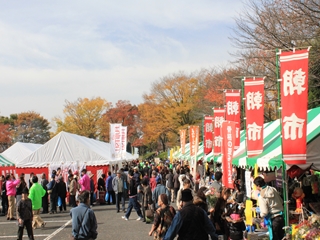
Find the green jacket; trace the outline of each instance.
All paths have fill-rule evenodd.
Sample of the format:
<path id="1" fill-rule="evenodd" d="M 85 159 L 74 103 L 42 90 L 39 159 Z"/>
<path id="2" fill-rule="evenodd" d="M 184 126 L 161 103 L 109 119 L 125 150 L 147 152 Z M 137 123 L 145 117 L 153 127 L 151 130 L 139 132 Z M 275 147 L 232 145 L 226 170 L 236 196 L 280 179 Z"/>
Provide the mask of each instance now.
<path id="1" fill-rule="evenodd" d="M 46 192 L 42 186 L 38 183 L 34 183 L 30 189 L 29 192 L 29 199 L 31 199 L 32 203 L 32 208 L 33 210 L 37 210 L 41 208 L 42 206 L 42 198 L 45 194 Z"/>

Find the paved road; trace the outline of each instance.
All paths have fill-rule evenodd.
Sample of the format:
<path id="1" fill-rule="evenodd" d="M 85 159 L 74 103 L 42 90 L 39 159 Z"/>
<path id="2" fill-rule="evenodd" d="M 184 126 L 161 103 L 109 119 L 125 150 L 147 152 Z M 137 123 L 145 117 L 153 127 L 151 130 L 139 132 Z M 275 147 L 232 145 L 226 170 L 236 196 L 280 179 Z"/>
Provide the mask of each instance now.
<path id="1" fill-rule="evenodd" d="M 96 215 L 98 226 L 98 239 L 101 240 L 107 239 L 118 240 L 151 240 L 154 238 L 147 236 L 152 224 L 146 224 L 140 221 L 136 221 L 138 216 L 134 210 L 132 212 L 128 222 L 120 218 L 125 214 L 121 213 L 116 213 L 115 205 L 97 205 L 93 207 L 93 209 Z M 47 224 L 44 229 L 38 229 L 34 230 L 35 239 L 40 240 L 40 239 L 49 240 L 49 239 L 56 240 L 71 240 L 71 220 L 68 212 L 66 213 L 60 213 L 52 215 L 48 214 L 41 214 L 41 216 Z M 18 227 L 15 221 L 7 221 L 6 217 L 0 216 L 0 239 L 16 239 L 16 235 Z M 24 239 L 28 239 L 26 234 L 26 230 L 24 230 Z"/>

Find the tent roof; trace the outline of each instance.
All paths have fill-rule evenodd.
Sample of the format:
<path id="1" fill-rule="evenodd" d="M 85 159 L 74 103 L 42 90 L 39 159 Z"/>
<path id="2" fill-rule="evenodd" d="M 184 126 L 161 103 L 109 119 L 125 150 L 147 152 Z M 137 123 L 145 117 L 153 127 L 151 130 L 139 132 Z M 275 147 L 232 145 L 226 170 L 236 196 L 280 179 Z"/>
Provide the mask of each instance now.
<path id="1" fill-rule="evenodd" d="M 253 167 L 257 163 L 258 167 L 263 168 L 278 168 L 282 166 L 282 150 L 281 146 L 280 125 L 280 120 L 277 120 L 270 123 L 270 125 L 266 127 L 266 130 L 272 126 L 273 128 L 269 135 L 265 136 L 264 141 L 264 151 L 260 155 L 250 158 L 248 158 L 245 154 L 240 158 L 234 158 L 232 164 L 241 167 Z M 320 108 L 315 108 L 308 111 L 307 136 L 307 164 L 303 165 L 299 165 L 299 167 L 304 168 L 309 166 L 313 164 L 320 169 L 320 164 L 319 157 L 317 157 L 316 150 L 315 143 L 311 144 L 313 140 L 318 139 L 317 142 L 320 141 L 319 137 L 320 131 Z"/>
<path id="2" fill-rule="evenodd" d="M 16 164 L 17 167 L 46 167 L 50 164 L 76 163 L 81 164 L 85 164 L 88 166 L 93 166 L 113 164 L 122 162 L 124 160 L 132 160 L 137 158 L 139 156 L 135 156 L 129 153 L 126 154 L 126 159 L 118 160 L 114 160 L 111 155 L 111 144 L 109 143 L 103 142 L 78 135 L 65 132 L 61 132 L 54 137 L 30 155 Z"/>
<path id="3" fill-rule="evenodd" d="M 18 162 L 18 161 L 22 160 L 28 156 L 42 146 L 42 144 L 25 143 L 21 142 L 17 142 L 14 144 L 2 153 L 3 156 L 8 159 L 14 163 Z"/>
<path id="4" fill-rule="evenodd" d="M 0 155 L 0 166 L 5 167 L 10 166 L 14 166 L 14 163 L 13 163 L 8 160 L 1 154 Z"/>

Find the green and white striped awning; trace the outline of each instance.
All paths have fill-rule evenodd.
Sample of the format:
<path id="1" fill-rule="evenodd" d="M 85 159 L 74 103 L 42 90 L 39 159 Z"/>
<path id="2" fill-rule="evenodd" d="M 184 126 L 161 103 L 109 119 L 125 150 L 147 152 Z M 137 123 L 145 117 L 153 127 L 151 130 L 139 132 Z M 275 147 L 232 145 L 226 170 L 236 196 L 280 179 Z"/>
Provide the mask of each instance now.
<path id="1" fill-rule="evenodd" d="M 283 164 L 282 156 L 281 137 L 280 121 L 279 119 L 266 124 L 265 126 L 264 135 L 264 149 L 262 153 L 254 157 L 248 158 L 245 153 L 233 159 L 232 164 L 236 166 L 244 168 L 247 167 L 254 167 L 256 163 L 258 167 L 264 169 L 269 169 L 280 168 Z M 311 143 L 316 137 L 320 135 L 320 108 L 316 108 L 308 111 L 307 136 L 307 144 Z M 308 161 L 308 154 L 307 156 L 307 163 Z M 312 163 L 308 163 L 309 165 Z"/>
<path id="2" fill-rule="evenodd" d="M 10 166 L 14 166 L 14 163 L 13 163 L 5 158 L 5 157 L 0 154 L 0 166 L 5 167 Z"/>

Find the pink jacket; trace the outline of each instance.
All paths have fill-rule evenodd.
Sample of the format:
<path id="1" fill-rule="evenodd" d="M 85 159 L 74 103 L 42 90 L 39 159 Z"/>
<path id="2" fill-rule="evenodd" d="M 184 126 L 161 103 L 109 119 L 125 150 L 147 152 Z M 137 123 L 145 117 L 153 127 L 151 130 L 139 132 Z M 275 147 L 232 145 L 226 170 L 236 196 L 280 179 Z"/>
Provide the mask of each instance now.
<path id="1" fill-rule="evenodd" d="M 15 196 L 16 194 L 16 187 L 20 182 L 19 178 L 18 180 L 12 181 L 14 180 L 9 180 L 6 182 L 7 196 Z"/>
<path id="2" fill-rule="evenodd" d="M 90 179 L 88 175 L 86 174 L 85 173 L 79 181 L 80 186 L 81 184 L 81 191 L 87 190 L 89 191 L 91 190 L 90 185 Z"/>

